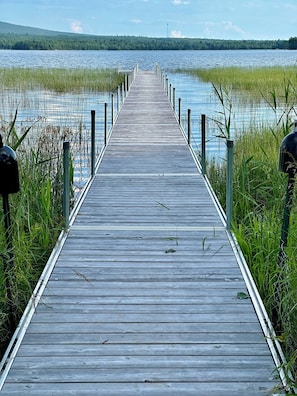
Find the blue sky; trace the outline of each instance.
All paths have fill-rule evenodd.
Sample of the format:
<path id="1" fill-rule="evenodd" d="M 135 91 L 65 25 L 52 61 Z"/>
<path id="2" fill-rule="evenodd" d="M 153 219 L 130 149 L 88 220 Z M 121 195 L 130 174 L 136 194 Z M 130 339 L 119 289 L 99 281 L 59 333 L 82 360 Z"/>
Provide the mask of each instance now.
<path id="1" fill-rule="evenodd" d="M 0 0 L 0 20 L 5 22 L 66 32 L 73 32 L 98 35 L 124 35 L 162 37 L 189 37 L 235 39 L 287 39 L 293 36 L 297 36 L 297 0 L 12 0 Z"/>

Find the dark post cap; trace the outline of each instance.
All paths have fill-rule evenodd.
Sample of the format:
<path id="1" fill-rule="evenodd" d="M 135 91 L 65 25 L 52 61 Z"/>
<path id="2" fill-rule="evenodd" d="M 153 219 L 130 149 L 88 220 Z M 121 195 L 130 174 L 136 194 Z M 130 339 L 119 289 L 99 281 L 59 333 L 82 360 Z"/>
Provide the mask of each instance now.
<path id="1" fill-rule="evenodd" d="M 279 162 L 279 171 L 287 173 L 296 173 L 297 169 L 297 120 L 295 120 L 294 125 L 294 131 L 285 136 L 281 143 L 280 147 Z"/>

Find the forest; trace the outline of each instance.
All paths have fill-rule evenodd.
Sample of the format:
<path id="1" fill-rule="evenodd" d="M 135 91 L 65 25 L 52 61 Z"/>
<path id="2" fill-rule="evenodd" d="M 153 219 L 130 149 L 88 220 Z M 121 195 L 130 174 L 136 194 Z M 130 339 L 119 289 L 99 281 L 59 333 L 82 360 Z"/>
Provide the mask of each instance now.
<path id="1" fill-rule="evenodd" d="M 80 34 L 71 35 L 63 34 L 58 34 L 55 36 L 19 34 L 9 33 L 2 33 L 0 36 L 0 49 L 23 50 L 228 50 L 251 49 L 297 49 L 297 37 L 293 37 L 288 40 L 227 40 L 213 39 L 191 38 L 157 38 L 137 36 L 92 36 Z"/>

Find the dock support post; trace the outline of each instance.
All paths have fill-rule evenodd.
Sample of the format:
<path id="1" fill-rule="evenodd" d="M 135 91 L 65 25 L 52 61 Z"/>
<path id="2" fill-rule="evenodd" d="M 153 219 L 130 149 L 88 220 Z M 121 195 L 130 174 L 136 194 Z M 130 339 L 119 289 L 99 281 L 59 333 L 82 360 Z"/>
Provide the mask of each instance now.
<path id="1" fill-rule="evenodd" d="M 125 74 L 125 92 L 127 93 L 129 90 L 129 75 L 127 74 Z"/>
<path id="2" fill-rule="evenodd" d="M 233 201 L 233 145 L 234 147 L 233 140 L 228 139 L 227 142 L 227 170 L 226 191 L 226 226 L 228 230 L 231 230 L 232 221 Z"/>
<path id="3" fill-rule="evenodd" d="M 191 145 L 191 109 L 188 109 L 188 145 Z"/>
<path id="4" fill-rule="evenodd" d="M 121 95 L 120 92 L 120 86 L 118 86 L 117 93 L 117 112 L 119 112 L 120 108 Z"/>
<path id="5" fill-rule="evenodd" d="M 95 110 L 91 110 L 91 176 L 93 177 L 95 173 Z"/>
<path id="6" fill-rule="evenodd" d="M 108 123 L 108 118 L 107 120 L 108 114 L 107 116 L 108 110 L 108 105 L 109 104 L 105 103 L 105 107 L 104 124 L 104 146 L 108 145 L 107 144 L 107 139 Z"/>
<path id="7" fill-rule="evenodd" d="M 175 105 L 176 98 L 176 90 L 177 89 L 173 88 L 173 100 L 172 101 L 173 109 L 175 112 L 176 104 Z"/>
<path id="8" fill-rule="evenodd" d="M 114 96 L 112 93 L 111 98 L 111 124 L 113 127 L 114 123 Z"/>
<path id="9" fill-rule="evenodd" d="M 206 118 L 205 114 L 202 114 L 201 117 L 201 157 L 202 175 L 204 176 L 206 173 Z"/>
<path id="10" fill-rule="evenodd" d="M 180 126 L 181 124 L 181 98 L 179 98 L 178 101 L 178 120 Z"/>
<path id="11" fill-rule="evenodd" d="M 63 214 L 65 222 L 65 230 L 67 231 L 69 227 L 70 202 L 70 145 L 69 141 L 67 141 L 63 143 L 63 170 L 64 178 L 63 176 L 64 181 L 63 198 Z"/>
<path id="12" fill-rule="evenodd" d="M 122 88 L 122 105 L 124 103 L 125 93 L 125 85 L 123 82 L 121 86 Z"/>

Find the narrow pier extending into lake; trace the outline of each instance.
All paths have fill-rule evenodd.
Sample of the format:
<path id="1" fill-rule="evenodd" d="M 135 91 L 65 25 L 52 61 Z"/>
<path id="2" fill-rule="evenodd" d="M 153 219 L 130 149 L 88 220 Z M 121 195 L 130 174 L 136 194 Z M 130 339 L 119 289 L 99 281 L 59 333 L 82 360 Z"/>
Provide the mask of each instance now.
<path id="1" fill-rule="evenodd" d="M 252 396 L 279 393 L 273 388 L 281 383 L 276 368 L 275 352 L 271 348 L 270 338 L 263 329 L 267 324 L 255 301 L 253 285 L 236 244 L 226 229 L 224 218 L 189 148 L 159 79 L 153 72 L 139 71 L 116 121 L 109 141 L 94 178 L 81 203 L 67 235 L 49 263 L 48 280 L 42 284 L 28 312 L 2 375 L 0 395 L 62 395 L 116 395 L 172 395 L 180 396 L 189 395 Z"/>

